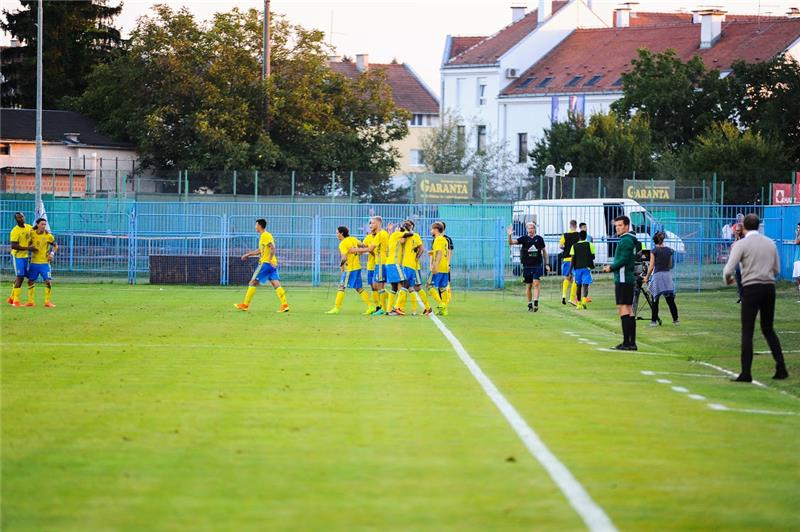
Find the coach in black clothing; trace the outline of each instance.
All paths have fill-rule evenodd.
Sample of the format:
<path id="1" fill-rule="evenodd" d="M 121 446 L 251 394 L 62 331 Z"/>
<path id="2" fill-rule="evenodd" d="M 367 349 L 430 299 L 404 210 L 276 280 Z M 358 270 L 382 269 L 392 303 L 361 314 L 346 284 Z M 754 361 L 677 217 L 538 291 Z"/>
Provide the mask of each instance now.
<path id="1" fill-rule="evenodd" d="M 742 280 L 741 323 L 742 327 L 741 338 L 741 373 L 734 381 L 741 382 L 752 382 L 751 368 L 753 355 L 753 338 L 756 315 L 760 312 L 760 323 L 762 332 L 769 346 L 777 368 L 772 379 L 786 379 L 788 375 L 779 339 L 773 328 L 776 295 L 775 290 L 775 278 L 780 269 L 778 253 L 774 242 L 758 232 L 760 221 L 757 215 L 749 214 L 744 217 L 743 226 L 744 237 L 731 248 L 729 259 L 723 271 L 724 280 L 729 285 L 735 282 L 735 269 L 740 266 Z"/>
<path id="2" fill-rule="evenodd" d="M 520 245 L 520 260 L 523 266 L 523 279 L 526 286 L 526 292 L 528 303 L 528 311 L 537 312 L 540 293 L 540 279 L 549 268 L 545 242 L 542 237 L 536 234 L 536 226 L 534 222 L 526 223 L 527 235 L 513 239 L 513 225 L 507 228 L 509 245 Z M 532 302 L 532 284 L 534 289 Z"/>

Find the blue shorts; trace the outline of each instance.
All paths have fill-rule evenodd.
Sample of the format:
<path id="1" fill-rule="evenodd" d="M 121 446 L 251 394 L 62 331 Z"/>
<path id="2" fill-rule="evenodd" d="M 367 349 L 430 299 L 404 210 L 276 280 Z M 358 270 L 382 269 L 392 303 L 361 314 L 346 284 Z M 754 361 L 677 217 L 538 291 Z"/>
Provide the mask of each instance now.
<path id="1" fill-rule="evenodd" d="M 404 281 L 405 279 L 403 272 L 400 266 L 396 264 L 385 265 L 386 271 L 386 282 L 391 283 L 399 283 Z"/>
<path id="2" fill-rule="evenodd" d="M 27 276 L 30 281 L 35 281 L 41 276 L 42 280 L 47 281 L 51 280 L 51 268 L 49 263 L 41 264 L 35 264 L 31 263 L 33 264 L 29 264 L 28 269 Z"/>
<path id="3" fill-rule="evenodd" d="M 572 272 L 572 262 L 570 261 L 563 261 L 562 263 L 561 270 L 562 276 L 569 276 Z"/>
<path id="4" fill-rule="evenodd" d="M 253 275 L 250 281 L 258 281 L 261 285 L 265 284 L 269 281 L 280 281 L 280 278 L 276 268 L 269 263 L 265 262 L 266 263 L 260 263 Z"/>
<path id="5" fill-rule="evenodd" d="M 591 270 L 588 268 L 579 268 L 574 271 L 574 280 L 575 284 L 588 285 L 592 284 L 593 278 L 592 280 Z"/>
<path id="6" fill-rule="evenodd" d="M 540 264 L 536 266 L 524 267 L 523 272 L 523 279 L 525 284 L 531 284 L 535 280 L 539 280 L 544 274 L 544 266 Z"/>
<path id="7" fill-rule="evenodd" d="M 374 283 L 382 283 L 386 282 L 386 265 L 376 265 L 375 268 Z"/>
<path id="8" fill-rule="evenodd" d="M 407 267 L 403 267 L 403 272 L 404 276 L 409 282 L 409 286 L 416 286 L 421 285 L 421 277 L 418 269 Z"/>
<path id="9" fill-rule="evenodd" d="M 362 288 L 362 281 L 361 270 L 360 269 L 356 270 L 343 272 L 340 280 L 339 289 L 343 289 L 348 288 L 358 289 Z"/>
<path id="10" fill-rule="evenodd" d="M 375 269 L 368 269 L 367 272 L 367 285 L 369 286 L 373 285 L 376 281 L 375 280 Z"/>
<path id="11" fill-rule="evenodd" d="M 30 258 L 17 258 L 12 256 L 12 261 L 15 273 L 15 275 L 19 277 L 23 277 L 27 275 L 28 271 L 29 263 Z"/>
<path id="12" fill-rule="evenodd" d="M 432 275 L 431 274 L 430 283 L 431 285 L 436 288 L 442 289 L 447 287 L 449 283 L 449 273 L 437 273 Z"/>

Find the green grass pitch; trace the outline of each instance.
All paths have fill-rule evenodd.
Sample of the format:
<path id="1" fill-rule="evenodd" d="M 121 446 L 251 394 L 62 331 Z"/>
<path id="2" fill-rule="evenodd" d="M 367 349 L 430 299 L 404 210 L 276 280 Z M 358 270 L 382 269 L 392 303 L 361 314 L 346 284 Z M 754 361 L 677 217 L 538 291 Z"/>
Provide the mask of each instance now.
<path id="1" fill-rule="evenodd" d="M 249 313 L 236 312 L 231 304 L 240 301 L 245 289 L 66 284 L 54 287 L 55 308 L 2 308 L 2 529 L 7 530 L 359 530 L 580 530 L 586 527 L 539 463 L 531 456 L 430 318 L 362 317 L 359 298 L 348 292 L 341 316 L 323 315 L 333 302 L 333 290 L 286 286 L 291 313 L 275 314 L 278 302 L 270 287 L 260 288 Z M 621 530 L 715 529 L 800 530 L 800 302 L 795 289 L 784 285 L 779 294 L 776 324 L 793 375 L 787 382 L 773 383 L 771 356 L 757 355 L 753 375 L 769 387 L 729 383 L 725 375 L 699 361 L 738 371 L 738 310 L 732 290 L 678 294 L 682 325 L 651 329 L 639 321 L 639 355 L 597 350 L 619 343 L 619 324 L 607 286 L 597 286 L 589 311 L 562 306 L 555 282 L 547 282 L 540 313 L 526 313 L 519 283 L 503 292 L 457 292 L 449 317 L 441 318 L 491 380 Z M 766 350 L 765 341 L 757 336 L 756 351 Z M 715 411 L 708 404 L 722 404 L 729 410 Z"/>

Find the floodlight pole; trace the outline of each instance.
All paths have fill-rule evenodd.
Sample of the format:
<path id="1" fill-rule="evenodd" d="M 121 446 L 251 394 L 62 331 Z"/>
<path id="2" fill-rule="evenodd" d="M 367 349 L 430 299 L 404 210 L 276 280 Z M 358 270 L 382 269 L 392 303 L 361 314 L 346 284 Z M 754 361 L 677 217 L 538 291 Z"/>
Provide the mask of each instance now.
<path id="1" fill-rule="evenodd" d="M 271 57 L 270 34 L 270 0 L 264 0 L 263 40 L 262 69 L 261 78 L 262 76 L 262 81 L 266 81 L 269 77 L 271 73 Z M 265 93 L 264 100 L 264 116 L 266 124 L 269 125 L 269 110 L 268 97 Z"/>
<path id="2" fill-rule="evenodd" d="M 37 12 L 37 59 L 36 102 L 35 165 L 35 213 L 37 217 L 43 212 L 42 195 L 42 88 L 43 70 L 42 61 L 43 39 L 43 0 L 39 0 Z"/>

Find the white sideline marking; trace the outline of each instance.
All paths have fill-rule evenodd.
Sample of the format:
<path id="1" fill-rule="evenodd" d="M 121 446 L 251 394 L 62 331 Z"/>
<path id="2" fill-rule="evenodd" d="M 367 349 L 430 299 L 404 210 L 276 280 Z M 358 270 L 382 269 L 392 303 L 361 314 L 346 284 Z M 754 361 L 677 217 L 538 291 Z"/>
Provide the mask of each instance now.
<path id="1" fill-rule="evenodd" d="M 743 409 L 731 408 L 721 404 L 712 403 L 707 406 L 715 411 L 725 411 L 743 413 L 767 415 L 773 415 L 796 416 L 800 415 L 800 412 L 777 411 L 753 409 Z"/>
<path id="2" fill-rule="evenodd" d="M 721 375 L 699 374 L 695 373 L 672 372 L 666 371 L 647 371 L 642 371 L 641 373 L 648 376 L 659 375 L 673 375 L 694 377 L 709 378 L 714 378 L 716 379 L 725 377 Z"/>
<path id="3" fill-rule="evenodd" d="M 596 346 L 599 345 L 598 342 L 587 340 L 586 343 L 590 345 Z"/>
<path id="4" fill-rule="evenodd" d="M 688 393 L 689 390 L 687 388 L 678 386 L 671 386 L 672 390 L 679 393 Z"/>
<path id="5" fill-rule="evenodd" d="M 586 338 L 579 337 L 578 340 L 580 342 L 587 342 L 590 341 Z"/>
<path id="6" fill-rule="evenodd" d="M 683 355 L 674 354 L 668 353 L 661 353 L 642 351 L 629 351 L 619 350 L 611 348 L 596 348 L 596 350 L 604 352 L 614 353 L 621 354 L 626 354 L 654 356 L 673 357 L 683 357 Z"/>
<path id="7" fill-rule="evenodd" d="M 765 350 L 761 351 L 756 351 L 753 353 L 758 354 L 771 354 L 771 350 Z M 781 352 L 786 353 L 800 353 L 800 350 L 784 350 Z"/>
<path id="8" fill-rule="evenodd" d="M 707 399 L 703 396 L 698 394 L 689 394 L 688 397 L 694 400 L 703 400 Z"/>
<path id="9" fill-rule="evenodd" d="M 725 374 L 733 377 L 737 377 L 738 375 L 732 371 L 726 369 L 716 365 L 707 362 L 697 361 L 696 363 L 715 369 Z M 766 388 L 767 386 L 759 381 L 753 379 L 752 384 L 757 386 Z"/>
<path id="10" fill-rule="evenodd" d="M 176 348 L 197 349 L 230 349 L 229 345 L 207 344 L 144 344 L 73 342 L 35 342 L 35 345 L 51 347 L 90 347 L 113 348 L 167 348 L 172 349 Z M 345 346 L 341 347 L 315 346 L 311 351 L 365 351 L 374 352 L 378 351 L 397 352 L 421 351 L 428 352 L 449 352 L 449 349 L 441 348 L 422 348 L 378 347 Z M 23 346 L 30 347 L 31 343 L 15 342 L 0 342 L 3 347 Z M 236 346 L 242 349 L 260 349 L 264 346 Z M 281 351 L 291 351 L 304 348 L 283 347 Z M 276 348 L 270 348 L 273 352 Z"/>
<path id="11" fill-rule="evenodd" d="M 531 454 L 543 467 L 565 496 L 570 504 L 583 520 L 590 531 L 616 531 L 616 528 L 606 513 L 591 497 L 567 468 L 549 449 L 513 406 L 502 394 L 469 354 L 460 342 L 436 315 L 430 315 L 432 320 L 451 344 L 459 357 L 522 441 Z"/>
<path id="12" fill-rule="evenodd" d="M 672 382 L 671 380 L 665 379 L 656 379 L 656 382 L 663 384 L 671 384 Z"/>
<path id="13" fill-rule="evenodd" d="M 656 372 L 648 370 L 642 370 L 641 373 L 642 375 L 651 376 L 655 375 L 656 373 Z"/>

